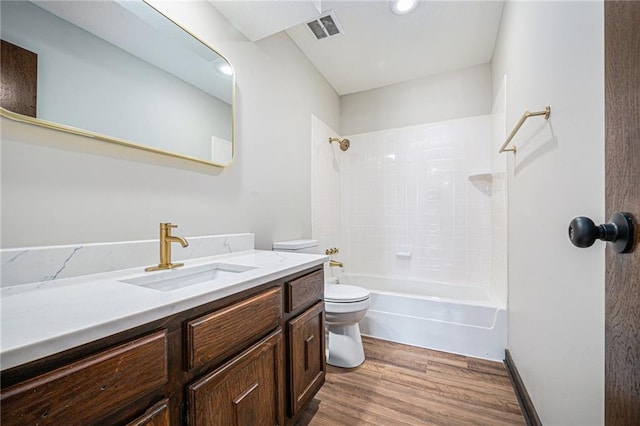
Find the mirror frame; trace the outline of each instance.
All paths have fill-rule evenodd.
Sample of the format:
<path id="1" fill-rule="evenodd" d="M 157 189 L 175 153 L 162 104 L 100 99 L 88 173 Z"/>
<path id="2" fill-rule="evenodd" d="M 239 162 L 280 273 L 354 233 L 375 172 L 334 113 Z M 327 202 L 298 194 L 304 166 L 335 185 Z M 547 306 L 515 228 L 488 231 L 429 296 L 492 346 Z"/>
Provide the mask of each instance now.
<path id="1" fill-rule="evenodd" d="M 231 125 L 232 143 L 232 151 L 231 160 L 226 164 L 222 164 L 204 160 L 199 158 L 142 144 L 127 140 L 83 129 L 50 121 L 31 117 L 8 110 L 0 106 L 0 116 L 16 121 L 45 128 L 81 136 L 105 142 L 149 152 L 160 154 L 191 161 L 206 165 L 225 168 L 230 166 L 235 162 L 236 148 L 236 133 L 235 129 L 236 115 L 236 75 L 233 66 L 229 60 L 217 50 L 152 5 L 146 0 L 142 0 L 146 5 L 154 10 L 172 23 L 180 29 L 217 54 L 227 62 L 233 71 L 232 78 L 232 121 Z"/>

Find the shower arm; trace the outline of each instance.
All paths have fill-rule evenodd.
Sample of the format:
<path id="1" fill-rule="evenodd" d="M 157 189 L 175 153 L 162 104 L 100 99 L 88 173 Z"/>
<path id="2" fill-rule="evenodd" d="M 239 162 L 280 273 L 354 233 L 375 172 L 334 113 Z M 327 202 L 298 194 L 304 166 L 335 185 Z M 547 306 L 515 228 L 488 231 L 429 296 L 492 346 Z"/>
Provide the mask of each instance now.
<path id="1" fill-rule="evenodd" d="M 348 150 L 348 149 L 350 145 L 350 141 L 346 138 L 342 140 L 336 137 L 329 137 L 329 144 L 330 144 L 334 142 L 338 142 L 339 145 L 341 150 L 344 151 Z"/>

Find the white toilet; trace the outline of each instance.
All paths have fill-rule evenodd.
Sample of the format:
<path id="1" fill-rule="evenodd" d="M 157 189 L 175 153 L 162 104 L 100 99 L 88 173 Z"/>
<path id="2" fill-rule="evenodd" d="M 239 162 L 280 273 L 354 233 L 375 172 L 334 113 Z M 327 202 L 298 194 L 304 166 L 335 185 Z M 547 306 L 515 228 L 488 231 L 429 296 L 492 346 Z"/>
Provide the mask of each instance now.
<path id="1" fill-rule="evenodd" d="M 329 283 L 325 277 L 325 295 L 324 293 L 327 336 L 327 363 L 336 367 L 353 368 L 362 364 L 365 359 L 361 336 L 358 322 L 364 317 L 370 305 L 369 291 L 363 288 L 349 285 Z M 317 240 L 295 240 L 275 243 L 273 245 L 273 250 L 294 252 L 317 253 Z"/>
<path id="2" fill-rule="evenodd" d="M 328 338 L 328 352 L 327 363 L 334 366 L 346 368 L 353 368 L 362 364 L 365 359 L 359 326 L 359 321 L 363 319 L 370 305 L 369 291 L 361 287 L 341 284 L 325 284 L 325 307 Z"/>

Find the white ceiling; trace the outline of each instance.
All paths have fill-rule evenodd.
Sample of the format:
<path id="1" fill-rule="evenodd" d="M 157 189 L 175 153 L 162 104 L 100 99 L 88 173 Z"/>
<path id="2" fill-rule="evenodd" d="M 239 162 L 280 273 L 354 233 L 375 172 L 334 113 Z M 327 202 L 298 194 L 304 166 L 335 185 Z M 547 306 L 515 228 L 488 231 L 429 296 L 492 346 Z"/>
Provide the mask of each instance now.
<path id="1" fill-rule="evenodd" d="M 352 93 L 428 76 L 446 71 L 487 63 L 491 60 L 502 12 L 503 2 L 477 1 L 430 1 L 422 0 L 412 13 L 402 16 L 394 15 L 390 10 L 388 1 L 379 0 L 339 1 L 321 0 L 322 12 L 333 10 L 344 32 L 336 36 L 317 41 L 305 23 L 292 22 L 293 26 L 285 31 L 340 95 Z M 254 2 L 235 1 L 231 3 L 260 4 L 263 8 L 269 3 L 279 4 L 282 8 L 282 3 L 275 0 Z M 236 17 L 230 21 L 235 24 Z"/>
<path id="2" fill-rule="evenodd" d="M 227 18 L 239 30 L 253 42 L 314 18 L 322 11 L 320 5 L 322 0 L 264 0 L 260 1 L 252 0 L 236 0 L 232 1 L 226 0 L 208 0 L 211 4 Z"/>

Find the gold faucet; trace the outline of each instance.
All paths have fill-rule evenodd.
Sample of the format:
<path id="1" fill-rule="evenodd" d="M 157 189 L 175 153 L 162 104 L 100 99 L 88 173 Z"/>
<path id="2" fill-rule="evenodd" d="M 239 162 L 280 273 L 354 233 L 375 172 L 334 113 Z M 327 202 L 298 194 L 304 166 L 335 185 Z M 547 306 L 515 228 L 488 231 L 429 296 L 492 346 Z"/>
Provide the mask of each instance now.
<path id="1" fill-rule="evenodd" d="M 160 262 L 158 265 L 145 268 L 145 271 L 152 271 L 177 268 L 178 267 L 183 266 L 183 263 L 171 263 L 171 242 L 179 242 L 184 247 L 188 247 L 188 242 L 183 237 L 173 236 L 171 234 L 171 228 L 177 228 L 177 226 L 170 223 L 160 223 Z"/>
<path id="2" fill-rule="evenodd" d="M 339 261 L 333 260 L 334 259 L 330 260 L 329 265 L 331 267 L 343 267 L 343 263 Z"/>

